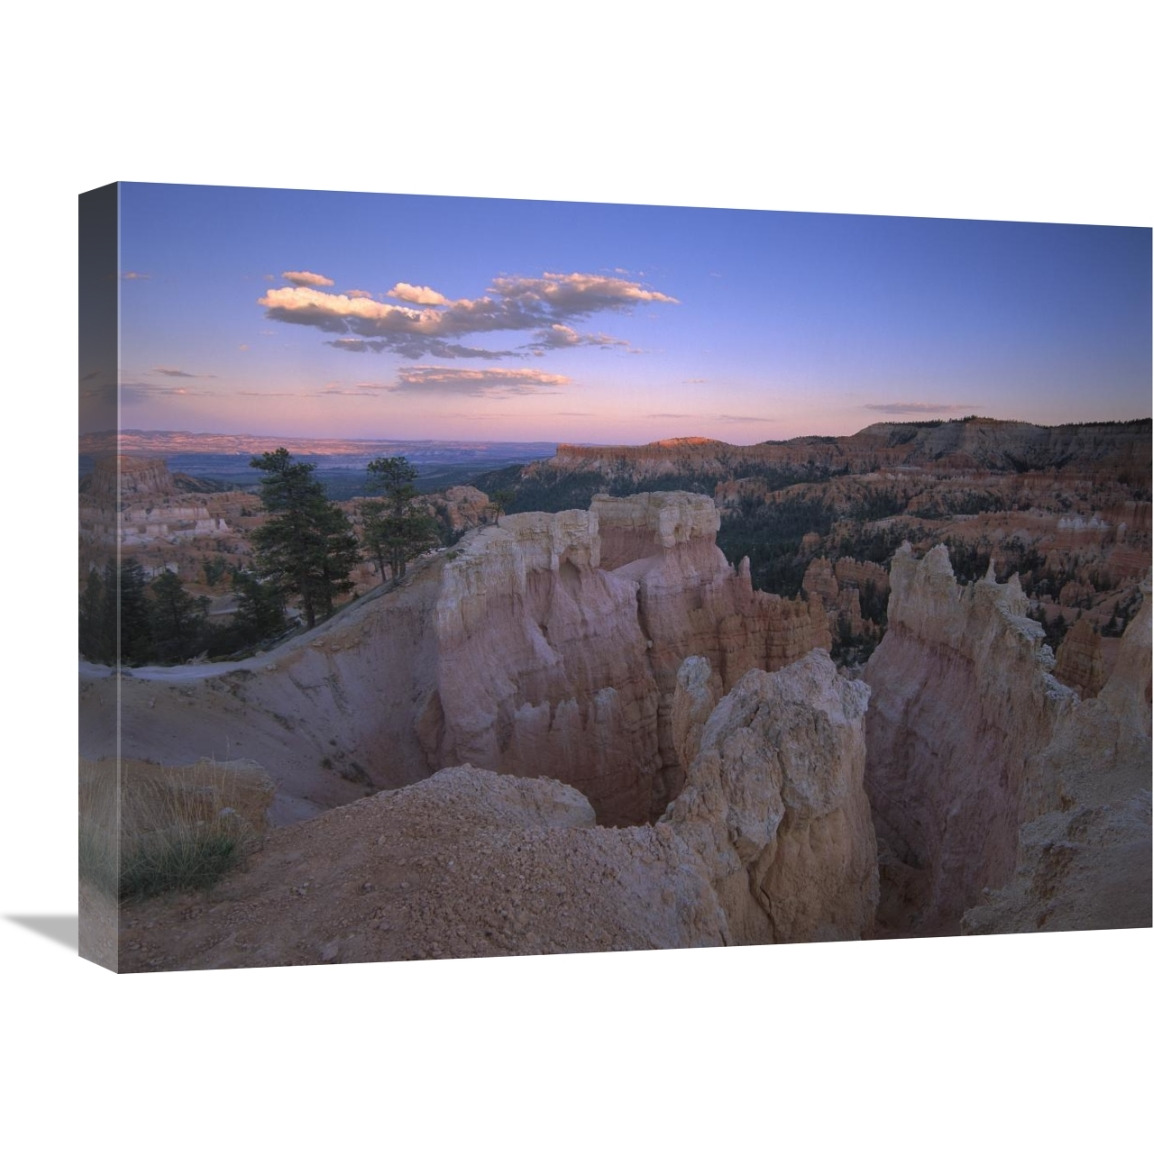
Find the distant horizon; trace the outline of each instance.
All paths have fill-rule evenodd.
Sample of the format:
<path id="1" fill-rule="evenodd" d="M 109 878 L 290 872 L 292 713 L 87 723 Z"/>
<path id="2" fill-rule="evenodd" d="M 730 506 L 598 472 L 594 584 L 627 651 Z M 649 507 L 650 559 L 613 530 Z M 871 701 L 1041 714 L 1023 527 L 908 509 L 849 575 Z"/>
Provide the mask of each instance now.
<path id="1" fill-rule="evenodd" d="M 364 439 L 384 426 L 395 440 L 482 440 L 495 429 L 499 441 L 642 445 L 690 434 L 741 446 L 813 436 L 847 436 L 878 422 L 954 418 L 973 413 L 1046 425 L 1146 418 L 1151 414 L 1151 230 L 1147 228 L 199 186 L 125 183 L 117 186 L 120 227 L 120 361 L 117 381 L 106 366 L 81 366 L 81 430 L 108 424 L 110 400 L 135 428 L 270 429 L 277 438 Z"/>
<path id="2" fill-rule="evenodd" d="M 966 422 L 972 420 L 1012 424 L 1025 424 L 1043 428 L 1083 425 L 1132 424 L 1153 421 L 1153 417 L 1105 418 L 1043 424 L 1018 418 L 1003 418 L 975 413 L 954 417 L 875 420 L 847 434 L 805 433 L 790 438 L 764 438 L 753 441 L 734 441 L 687 432 L 647 441 L 609 441 L 565 440 L 547 437 L 519 439 L 504 437 L 477 438 L 463 437 L 419 437 L 352 435 L 305 435 L 270 432 L 195 431 L 184 429 L 166 429 L 126 428 L 101 430 L 81 434 L 81 441 L 132 435 L 144 437 L 204 437 L 322 443 L 327 442 L 371 444 L 455 444 L 481 447 L 541 445 L 558 447 L 564 445 L 593 448 L 642 447 L 668 442 L 705 441 L 743 448 L 764 444 L 778 444 L 810 438 L 851 437 L 875 425 L 917 425 L 924 426 Z"/>

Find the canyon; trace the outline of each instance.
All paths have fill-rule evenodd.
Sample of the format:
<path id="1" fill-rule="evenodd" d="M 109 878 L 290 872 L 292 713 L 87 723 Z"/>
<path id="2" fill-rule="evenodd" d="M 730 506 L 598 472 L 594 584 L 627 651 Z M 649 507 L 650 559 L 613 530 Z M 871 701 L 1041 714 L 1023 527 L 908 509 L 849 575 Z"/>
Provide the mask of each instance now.
<path id="1" fill-rule="evenodd" d="M 1077 443 L 1085 459 L 1054 464 L 1055 438 L 1033 440 L 1046 470 L 990 475 L 988 488 L 1026 493 L 1030 506 L 923 519 L 950 533 L 903 543 L 881 561 L 836 552 L 829 530 L 809 539 L 792 595 L 756 589 L 748 559 L 732 564 L 719 547 L 729 492 L 650 491 L 593 495 L 585 508 L 498 514 L 476 488 L 452 499 L 463 537 L 413 563 L 402 581 L 371 585 L 314 630 L 242 659 L 139 669 L 81 665 L 81 753 L 88 767 L 107 767 L 118 737 L 110 721 L 119 702 L 121 756 L 174 783 L 221 765 L 262 784 L 244 810 L 259 847 L 209 892 L 169 895 L 121 906 L 114 965 L 126 971 L 1150 926 L 1151 922 L 1151 703 L 1149 506 L 1131 480 L 1089 474 L 1129 469 L 1140 456 L 1106 435 Z M 835 477 L 822 487 L 905 485 L 922 504 L 960 493 L 956 443 L 921 473 Z M 991 544 L 982 572 L 955 571 L 959 539 Z M 1054 560 L 1019 576 L 1011 562 L 1045 539 Z M 1045 608 L 1072 615 L 1056 654 Z M 650 447 L 681 462 L 685 445 Z M 970 463 L 989 436 L 965 441 Z M 918 527 L 908 511 L 888 527 Z"/>
<path id="2" fill-rule="evenodd" d="M 890 627 L 858 680 L 842 675 L 823 650 L 824 622 L 804 605 L 757 593 L 715 553 L 711 505 L 689 494 L 664 493 L 562 514 L 518 514 L 472 532 L 457 549 L 422 562 L 401 586 L 358 601 L 296 644 L 242 663 L 86 674 L 82 708 L 102 711 L 120 689 L 126 755 L 178 765 L 242 756 L 275 782 L 270 831 L 250 863 L 211 892 L 130 904 L 121 912 L 120 969 L 185 968 L 798 941 L 1150 924 L 1150 629 L 1148 596 L 1126 632 L 1114 672 L 1093 699 L 1055 681 L 1053 657 L 1015 579 L 958 585 L 941 546 L 919 559 L 903 548 L 891 567 Z M 734 647 L 733 606 L 767 623 L 758 643 Z"/>

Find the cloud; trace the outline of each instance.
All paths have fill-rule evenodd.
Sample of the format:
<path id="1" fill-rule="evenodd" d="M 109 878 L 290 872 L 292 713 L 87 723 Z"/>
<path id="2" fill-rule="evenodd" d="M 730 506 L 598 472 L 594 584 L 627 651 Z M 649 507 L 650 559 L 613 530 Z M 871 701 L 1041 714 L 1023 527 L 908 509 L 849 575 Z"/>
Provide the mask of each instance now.
<path id="1" fill-rule="evenodd" d="M 319 274 L 308 271 L 286 271 L 281 274 L 283 279 L 296 286 L 317 288 L 324 287 L 330 287 L 334 285 L 334 280 Z"/>
<path id="2" fill-rule="evenodd" d="M 158 373 L 170 378 L 207 380 L 208 379 L 217 379 L 215 374 L 195 374 L 176 368 L 157 366 L 150 371 L 154 373 Z M 241 346 L 240 347 L 245 348 L 248 346 Z"/>
<path id="3" fill-rule="evenodd" d="M 492 359 L 525 355 L 515 350 L 487 350 L 455 342 L 452 338 L 483 333 L 536 330 L 537 341 L 527 346 L 534 354 L 579 343 L 608 346 L 629 344 L 606 335 L 578 335 L 567 322 L 599 312 L 628 312 L 640 304 L 677 303 L 675 298 L 624 279 L 599 275 L 545 273 L 541 278 L 496 277 L 483 297 L 450 301 L 429 288 L 399 283 L 388 294 L 418 308 L 374 300 L 362 295 L 327 293 L 307 284 L 271 289 L 258 300 L 270 320 L 313 327 L 335 335 L 362 339 L 364 347 L 346 341 L 327 343 L 347 351 L 391 351 L 414 360 L 429 355 L 449 359 L 468 357 Z"/>
<path id="4" fill-rule="evenodd" d="M 444 295 L 426 286 L 416 286 L 403 282 L 399 282 L 385 295 L 414 304 L 425 305 L 445 305 L 451 303 Z"/>
<path id="5" fill-rule="evenodd" d="M 552 312 L 569 316 L 582 316 L 607 309 L 623 309 L 638 303 L 679 303 L 674 297 L 641 287 L 638 283 L 618 278 L 579 273 L 563 274 L 546 272 L 541 278 L 495 278 L 492 289 L 502 297 L 512 300 L 540 301 Z"/>
<path id="6" fill-rule="evenodd" d="M 126 271 L 121 274 L 121 279 L 128 280 L 151 279 L 151 274 L 132 271 Z"/>
<path id="7" fill-rule="evenodd" d="M 372 299 L 373 294 L 367 291 L 359 289 L 346 289 L 346 295 L 355 299 Z"/>
<path id="8" fill-rule="evenodd" d="M 655 419 L 697 419 L 694 414 L 686 413 L 668 413 L 660 412 L 646 414 L 647 417 Z"/>
<path id="9" fill-rule="evenodd" d="M 124 381 L 119 385 L 121 402 L 127 404 L 135 404 L 151 398 L 219 396 L 217 391 L 210 389 L 163 385 L 139 381 Z"/>
<path id="10" fill-rule="evenodd" d="M 720 422 L 731 423 L 774 423 L 776 419 L 768 417 L 739 415 L 719 414 L 714 419 Z"/>
<path id="11" fill-rule="evenodd" d="M 935 404 L 919 402 L 895 402 L 880 404 L 868 404 L 861 406 L 868 410 L 894 415 L 914 415 L 937 414 L 956 412 L 967 410 L 969 406 L 952 404 Z"/>
<path id="12" fill-rule="evenodd" d="M 703 384 L 709 382 L 709 378 L 699 377 L 689 378 L 684 380 L 683 383 L 690 384 Z"/>
<path id="13" fill-rule="evenodd" d="M 571 383 L 569 378 L 562 375 L 546 373 L 531 369 L 470 369 L 431 366 L 400 369 L 391 391 L 398 392 L 433 393 L 499 398 L 517 395 L 529 395 L 546 393 Z"/>
<path id="14" fill-rule="evenodd" d="M 524 347 L 534 350 L 534 355 L 541 356 L 548 350 L 552 350 L 577 347 L 582 345 L 608 348 L 614 346 L 628 347 L 628 341 L 599 334 L 581 334 L 571 327 L 560 323 L 556 323 L 546 328 L 535 331 L 536 340 Z"/>
<path id="15" fill-rule="evenodd" d="M 339 396 L 348 396 L 366 399 L 371 398 L 371 393 L 356 387 L 352 388 L 345 388 L 336 384 L 330 383 L 323 388 L 312 395 L 324 397 Z"/>
<path id="16" fill-rule="evenodd" d="M 491 350 L 449 342 L 435 338 L 427 338 L 415 335 L 401 334 L 388 339 L 365 340 L 360 338 L 340 338 L 322 343 L 341 350 L 354 353 L 391 351 L 409 359 L 419 359 L 426 355 L 447 359 L 470 358 L 494 360 L 525 355 L 513 350 Z"/>

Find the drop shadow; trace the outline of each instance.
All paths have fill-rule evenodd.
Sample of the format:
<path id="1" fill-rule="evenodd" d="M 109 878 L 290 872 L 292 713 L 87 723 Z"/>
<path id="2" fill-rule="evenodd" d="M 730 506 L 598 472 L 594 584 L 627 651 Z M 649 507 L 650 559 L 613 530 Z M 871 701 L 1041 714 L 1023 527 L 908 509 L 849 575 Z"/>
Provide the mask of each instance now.
<path id="1" fill-rule="evenodd" d="M 6 919 L 31 930 L 48 939 L 67 947 L 74 953 L 78 952 L 79 938 L 79 918 L 77 914 L 5 914 Z"/>

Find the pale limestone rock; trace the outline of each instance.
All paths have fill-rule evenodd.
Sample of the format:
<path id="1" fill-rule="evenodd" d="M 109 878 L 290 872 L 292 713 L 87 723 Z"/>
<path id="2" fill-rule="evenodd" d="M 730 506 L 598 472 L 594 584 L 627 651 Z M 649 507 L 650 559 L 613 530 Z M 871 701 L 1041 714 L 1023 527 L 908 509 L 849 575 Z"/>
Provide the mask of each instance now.
<path id="1" fill-rule="evenodd" d="M 1151 633 L 1150 578 L 1143 585 L 1144 603 L 1123 637 L 1118 664 L 1096 699 L 1082 700 L 1059 719 L 1050 742 L 1030 764 L 1033 774 L 1058 782 L 1059 804 L 1022 827 L 1015 875 L 1004 887 L 986 894 L 962 918 L 964 933 L 1149 927 L 1151 923 Z"/>
<path id="2" fill-rule="evenodd" d="M 876 846 L 864 784 L 865 750 L 863 719 L 869 697 L 868 686 L 840 678 L 828 655 L 817 651 L 776 673 L 751 670 L 711 713 L 684 789 L 662 819 L 695 849 L 725 910 L 730 943 L 835 940 L 869 935 L 879 894 Z"/>
<path id="3" fill-rule="evenodd" d="M 686 659 L 679 668 L 671 710 L 672 737 L 680 768 L 684 774 L 699 752 L 704 727 L 721 696 L 721 681 L 705 657 L 695 656 Z"/>
<path id="4" fill-rule="evenodd" d="M 712 545 L 720 525 L 720 515 L 711 497 L 698 494 L 679 492 L 655 492 L 617 498 L 604 495 L 595 496 L 591 508 L 600 524 L 606 567 L 613 569 L 641 557 L 656 555 L 695 540 L 706 540 Z"/>
<path id="5" fill-rule="evenodd" d="M 1002 586 L 989 577 L 962 588 L 954 582 L 945 547 L 936 547 L 919 563 L 905 545 L 892 562 L 888 633 L 868 664 L 865 676 L 874 692 L 867 721 L 869 753 L 867 784 L 874 810 L 882 862 L 883 894 L 879 923 L 890 934 L 957 932 L 962 913 L 979 901 L 984 891 L 1008 884 L 1018 861 L 1020 827 L 1063 805 L 1064 777 L 1042 756 L 1079 711 L 1092 707 L 1050 675 L 1054 663 L 1040 626 L 1025 616 L 1028 604 L 1015 574 Z M 1107 742 L 1094 751 L 1099 765 L 1109 765 L 1112 745 Z M 1131 685 L 1142 675 L 1131 668 L 1122 678 Z M 1145 759 L 1149 765 L 1149 728 L 1145 729 Z"/>

